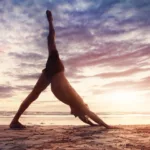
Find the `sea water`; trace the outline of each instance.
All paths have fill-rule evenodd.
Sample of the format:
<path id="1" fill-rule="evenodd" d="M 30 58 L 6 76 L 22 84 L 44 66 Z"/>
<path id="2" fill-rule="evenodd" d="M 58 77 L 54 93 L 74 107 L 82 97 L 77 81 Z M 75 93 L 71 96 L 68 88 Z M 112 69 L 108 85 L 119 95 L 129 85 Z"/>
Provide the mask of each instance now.
<path id="1" fill-rule="evenodd" d="M 30 125 L 84 125 L 84 123 L 78 119 L 66 112 L 26 112 L 21 116 L 20 120 L 23 124 Z M 150 113 L 126 112 L 97 112 L 96 114 L 107 123 L 113 125 L 135 125 L 150 124 Z M 6 111 L 8 112 L 2 111 L 0 111 L 0 124 L 3 125 L 9 125 L 16 112 L 12 112 Z"/>

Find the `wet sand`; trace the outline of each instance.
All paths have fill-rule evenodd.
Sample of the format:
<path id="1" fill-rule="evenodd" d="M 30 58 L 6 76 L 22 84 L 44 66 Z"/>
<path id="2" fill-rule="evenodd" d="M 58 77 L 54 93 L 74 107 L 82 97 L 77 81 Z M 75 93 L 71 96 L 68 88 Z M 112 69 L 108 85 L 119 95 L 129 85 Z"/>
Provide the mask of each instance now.
<path id="1" fill-rule="evenodd" d="M 120 129 L 113 129 L 109 130 L 104 128 L 105 127 L 97 127 L 83 126 L 85 125 L 79 126 L 61 126 L 56 125 L 46 126 L 28 126 L 26 129 L 22 130 L 13 130 L 9 129 L 9 127 L 5 125 L 1 125 L 0 128 L 0 150 L 124 150 L 122 149 L 128 150 L 132 149 L 133 150 L 150 150 L 150 125 L 138 125 L 122 126 L 118 126 L 122 128 Z"/>

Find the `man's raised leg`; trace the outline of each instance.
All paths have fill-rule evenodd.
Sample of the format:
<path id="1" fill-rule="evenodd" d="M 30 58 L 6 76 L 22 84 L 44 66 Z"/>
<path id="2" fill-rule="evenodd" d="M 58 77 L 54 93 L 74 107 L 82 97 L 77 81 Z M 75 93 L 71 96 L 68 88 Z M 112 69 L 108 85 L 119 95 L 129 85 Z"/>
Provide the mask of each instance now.
<path id="1" fill-rule="evenodd" d="M 20 106 L 20 107 L 17 112 L 12 121 L 10 124 L 10 128 L 24 128 L 25 126 L 20 123 L 19 120 L 20 117 L 23 113 L 29 106 L 32 102 L 36 100 L 40 94 L 50 83 L 50 82 L 47 78 L 44 72 L 43 72 L 37 82 L 35 86 L 32 91 L 22 103 Z M 56 50 L 55 39 L 55 32 L 52 21 L 53 21 L 52 15 L 50 11 L 48 10 L 47 9 L 46 13 L 49 24 L 49 28 L 48 43 L 48 49 L 50 54 L 52 50 Z"/>
<path id="2" fill-rule="evenodd" d="M 50 55 L 52 51 L 55 50 L 56 50 L 55 37 L 55 30 L 53 24 L 53 19 L 51 11 L 47 10 L 46 12 L 48 23 L 49 21 L 49 28 L 48 43 L 48 49 Z"/>

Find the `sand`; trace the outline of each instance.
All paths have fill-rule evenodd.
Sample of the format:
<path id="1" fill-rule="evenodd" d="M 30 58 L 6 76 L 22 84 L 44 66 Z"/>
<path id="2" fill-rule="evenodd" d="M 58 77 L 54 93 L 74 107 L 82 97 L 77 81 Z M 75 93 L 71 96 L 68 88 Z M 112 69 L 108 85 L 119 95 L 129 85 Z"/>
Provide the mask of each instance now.
<path id="1" fill-rule="evenodd" d="M 124 126 L 119 126 L 123 128 L 121 129 L 114 129 L 108 130 L 102 127 L 79 126 L 28 126 L 26 129 L 22 130 L 13 130 L 9 129 L 9 127 L 5 125 L 1 125 L 0 128 L 0 150 L 131 150 L 129 149 L 136 150 L 150 150 L 150 125 L 146 125 Z"/>

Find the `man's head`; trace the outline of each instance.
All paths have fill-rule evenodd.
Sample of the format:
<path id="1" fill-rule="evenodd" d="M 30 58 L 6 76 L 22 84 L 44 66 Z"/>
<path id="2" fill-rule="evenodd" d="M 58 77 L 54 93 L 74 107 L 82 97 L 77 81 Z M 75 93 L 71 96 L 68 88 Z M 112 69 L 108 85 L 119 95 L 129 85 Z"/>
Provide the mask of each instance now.
<path id="1" fill-rule="evenodd" d="M 79 116 L 84 116 L 84 115 L 80 110 L 75 108 L 71 106 L 70 105 L 71 112 L 70 113 L 76 117 Z M 89 109 L 87 104 L 83 105 Z"/>

